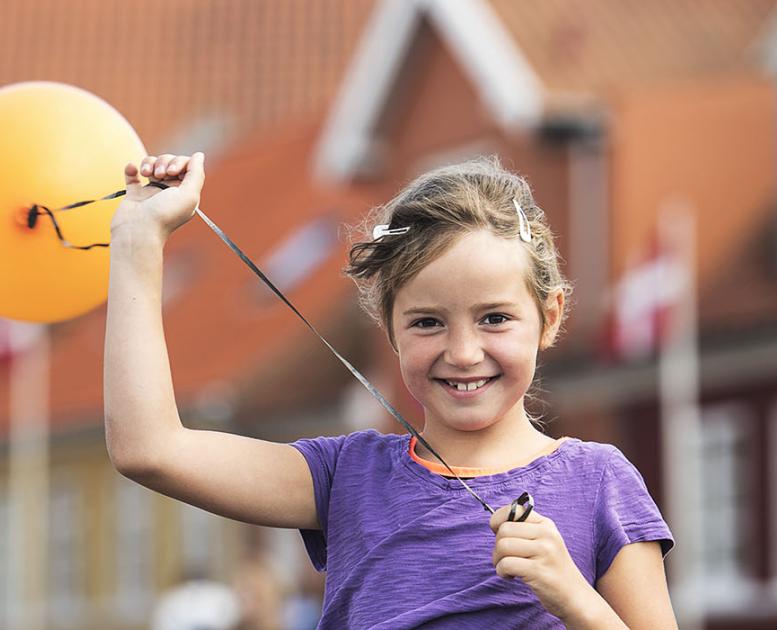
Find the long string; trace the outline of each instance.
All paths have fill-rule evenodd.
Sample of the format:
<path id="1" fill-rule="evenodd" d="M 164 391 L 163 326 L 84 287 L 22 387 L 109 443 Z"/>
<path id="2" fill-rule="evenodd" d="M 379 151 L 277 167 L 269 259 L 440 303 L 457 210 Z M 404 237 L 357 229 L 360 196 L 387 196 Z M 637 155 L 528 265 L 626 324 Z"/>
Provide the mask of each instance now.
<path id="1" fill-rule="evenodd" d="M 495 510 L 483 499 L 454 471 L 428 442 L 354 366 L 333 347 L 272 282 L 215 223 L 198 208 L 194 211 L 217 235 L 262 281 L 321 341 L 331 352 L 387 411 L 432 454 L 487 512 L 493 514 Z M 58 237 L 64 246 L 71 248 L 87 250 L 93 247 L 109 247 L 109 243 L 99 243 L 83 246 L 72 245 L 65 239 L 53 213 L 80 207 L 103 200 L 113 199 L 125 195 L 127 191 L 123 190 L 92 200 L 81 201 L 53 210 L 39 204 L 33 205 L 29 210 L 27 223 L 30 228 L 34 227 L 39 214 L 45 214 L 50 217 Z M 164 189 L 170 187 L 160 182 L 149 182 L 148 186 Z"/>
<path id="2" fill-rule="evenodd" d="M 108 200 L 120 197 L 126 195 L 126 190 L 122 190 L 94 200 L 88 200 L 76 202 L 57 209 L 50 209 L 46 206 L 39 204 L 33 204 L 28 211 L 26 219 L 28 229 L 34 229 L 40 214 L 46 214 L 51 220 L 58 238 L 62 243 L 66 247 L 74 249 L 87 250 L 97 247 L 109 247 L 109 243 L 96 243 L 84 246 L 75 245 L 66 240 L 62 233 L 61 229 L 54 215 L 55 212 L 61 212 L 76 208 L 103 200 Z M 151 182 L 148 184 L 161 188 L 163 186 L 157 186 L 155 182 Z"/>

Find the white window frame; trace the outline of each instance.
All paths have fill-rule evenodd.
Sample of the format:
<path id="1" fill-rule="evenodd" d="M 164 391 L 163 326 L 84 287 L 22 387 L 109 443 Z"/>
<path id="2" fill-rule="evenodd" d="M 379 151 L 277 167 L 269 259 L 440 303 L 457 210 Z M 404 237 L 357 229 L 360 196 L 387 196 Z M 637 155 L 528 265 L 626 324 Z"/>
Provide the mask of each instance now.
<path id="1" fill-rule="evenodd" d="M 216 521 L 217 517 L 206 511 L 186 503 L 180 503 L 180 510 L 179 514 L 181 534 L 181 548 L 182 568 L 184 572 L 192 572 L 210 578 L 213 571 L 213 559 L 214 539 L 217 533 Z"/>
<path id="2" fill-rule="evenodd" d="M 702 434 L 705 495 L 702 499 L 706 535 L 708 525 L 718 522 L 720 515 L 731 520 L 727 526 L 742 541 L 752 542 L 755 531 L 755 523 L 752 516 L 751 509 L 757 500 L 756 468 L 748 465 L 746 453 L 741 463 L 746 467 L 743 479 L 736 480 L 737 471 L 729 469 L 721 474 L 733 474 L 734 478 L 729 483 L 724 478 L 708 479 L 707 440 L 717 425 L 722 433 L 729 429 L 734 434 L 729 443 L 734 443 L 739 440 L 749 441 L 753 455 L 757 455 L 758 419 L 756 410 L 745 401 L 728 401 L 706 407 L 702 409 L 703 430 Z M 705 607 L 710 617 L 758 618 L 777 614 L 777 603 L 768 583 L 763 582 L 746 570 L 734 559 L 728 572 L 721 573 L 717 568 L 708 564 L 709 539 L 705 534 L 704 549 L 704 587 Z M 751 494 L 750 506 L 731 505 L 728 511 L 712 515 L 708 511 L 707 487 L 719 488 L 727 482 L 731 488 L 745 488 L 744 492 Z M 777 447 L 777 403 L 773 415 L 774 420 L 769 427 L 771 444 Z M 777 465 L 772 461 L 772 478 L 777 480 Z M 772 505 L 777 507 L 777 500 L 773 500 Z"/>
<path id="3" fill-rule="evenodd" d="M 777 459 L 775 455 L 777 447 L 777 397 L 771 403 L 767 420 L 768 442 L 768 476 L 767 485 L 769 489 L 768 504 L 770 527 L 771 554 L 769 566 L 771 577 L 768 589 L 768 595 L 772 601 L 777 602 Z"/>
<path id="4" fill-rule="evenodd" d="M 59 473 L 52 476 L 49 501 L 49 564 L 48 587 L 48 615 L 53 628 L 78 628 L 82 626 L 83 616 L 86 610 L 86 551 L 84 535 L 85 525 L 83 521 L 84 507 L 84 498 L 82 486 L 72 475 Z"/>
<path id="5" fill-rule="evenodd" d="M 149 612 L 155 596 L 155 532 L 154 503 L 152 493 L 141 486 L 117 475 L 114 494 L 116 571 L 115 580 L 115 605 L 117 614 L 122 621 L 131 624 L 139 624 L 147 621 Z"/>
<path id="6" fill-rule="evenodd" d="M 11 590 L 9 570 L 10 538 L 10 504 L 8 494 L 4 489 L 0 489 L 0 622 L 4 623 L 10 616 L 9 607 Z"/>

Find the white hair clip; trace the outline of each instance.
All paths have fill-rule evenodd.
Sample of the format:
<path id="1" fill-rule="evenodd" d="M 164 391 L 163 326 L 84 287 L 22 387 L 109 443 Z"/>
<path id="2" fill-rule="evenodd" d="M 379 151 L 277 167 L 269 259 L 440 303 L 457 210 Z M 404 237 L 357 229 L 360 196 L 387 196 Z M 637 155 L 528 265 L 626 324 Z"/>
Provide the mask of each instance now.
<path id="1" fill-rule="evenodd" d="M 519 220 L 519 231 L 521 240 L 525 242 L 531 242 L 532 236 L 529 222 L 521 206 L 514 197 L 513 202 L 517 212 Z"/>
<path id="2" fill-rule="evenodd" d="M 410 229 L 410 227 L 406 227 L 396 228 L 390 229 L 389 225 L 385 224 L 379 224 L 374 227 L 373 232 L 373 240 L 376 240 L 385 236 L 395 235 L 399 235 L 407 233 Z"/>

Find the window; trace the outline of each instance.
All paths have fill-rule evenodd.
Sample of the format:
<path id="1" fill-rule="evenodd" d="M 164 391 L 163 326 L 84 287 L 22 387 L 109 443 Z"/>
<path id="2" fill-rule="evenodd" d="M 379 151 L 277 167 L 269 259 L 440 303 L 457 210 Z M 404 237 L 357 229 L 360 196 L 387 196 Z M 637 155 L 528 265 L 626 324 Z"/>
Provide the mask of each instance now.
<path id="1" fill-rule="evenodd" d="M 74 479 L 58 474 L 50 489 L 49 533 L 50 545 L 49 571 L 50 617 L 57 627 L 77 627 L 83 612 L 85 589 L 85 552 L 82 537 L 85 525 L 80 521 L 83 510 L 83 498 L 79 486 Z"/>
<path id="2" fill-rule="evenodd" d="M 771 529 L 770 543 L 771 551 L 770 565 L 771 585 L 771 597 L 773 601 L 777 601 L 777 455 L 777 408 L 777 398 L 772 404 L 769 415 L 767 427 L 770 453 L 768 475 L 766 486 L 769 490 L 768 503 L 770 511 L 768 515 Z"/>
<path id="3" fill-rule="evenodd" d="M 703 409 L 702 452 L 703 490 L 702 505 L 705 590 L 708 607 L 713 610 L 734 608 L 755 595 L 755 583 L 749 551 L 754 533 L 752 514 L 756 501 L 753 479 L 755 455 L 752 416 L 743 404 L 729 403 Z"/>
<path id="4" fill-rule="evenodd" d="M 185 572 L 211 578 L 211 561 L 210 550 L 214 547 L 215 521 L 216 517 L 203 510 L 181 502 L 180 507 L 182 538 L 182 556 L 183 568 Z"/>
<path id="5" fill-rule="evenodd" d="M 152 498 L 149 490 L 118 476 L 116 490 L 116 572 L 116 591 L 118 614 L 126 621 L 132 623 L 141 623 L 145 621 L 153 596 L 154 572 L 154 551 Z"/>
<path id="6" fill-rule="evenodd" d="M 10 550 L 10 509 L 8 499 L 8 495 L 4 492 L 0 491 L 0 621 L 5 622 L 9 615 L 8 608 L 10 597 L 10 592 L 11 586 L 8 573 L 9 568 Z"/>

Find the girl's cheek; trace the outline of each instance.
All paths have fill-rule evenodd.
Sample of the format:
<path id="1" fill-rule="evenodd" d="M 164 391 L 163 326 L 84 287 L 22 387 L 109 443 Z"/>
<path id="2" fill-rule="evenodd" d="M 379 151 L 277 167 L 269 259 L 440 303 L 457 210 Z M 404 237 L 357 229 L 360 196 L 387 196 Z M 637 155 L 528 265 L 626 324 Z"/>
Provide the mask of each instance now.
<path id="1" fill-rule="evenodd" d="M 428 387 L 428 382 L 426 378 L 422 378 L 422 375 L 418 373 L 412 372 L 401 371 L 403 383 L 413 399 L 422 404 L 425 398 L 425 393 Z"/>
<path id="2" fill-rule="evenodd" d="M 410 387 L 417 371 L 413 369 L 412 363 L 409 363 L 407 359 L 407 355 L 400 354 L 400 371 L 402 379 L 407 386 Z"/>
<path id="3" fill-rule="evenodd" d="M 422 386 L 427 382 L 429 373 L 431 369 L 431 362 L 426 356 L 418 352 L 419 348 L 414 348 L 411 352 L 400 352 L 400 372 L 403 380 L 408 389 L 412 392 Z"/>

